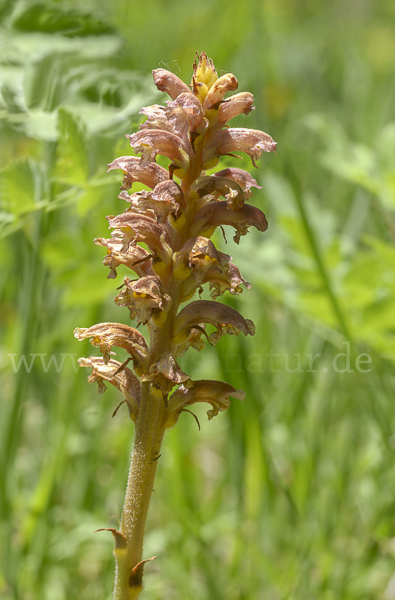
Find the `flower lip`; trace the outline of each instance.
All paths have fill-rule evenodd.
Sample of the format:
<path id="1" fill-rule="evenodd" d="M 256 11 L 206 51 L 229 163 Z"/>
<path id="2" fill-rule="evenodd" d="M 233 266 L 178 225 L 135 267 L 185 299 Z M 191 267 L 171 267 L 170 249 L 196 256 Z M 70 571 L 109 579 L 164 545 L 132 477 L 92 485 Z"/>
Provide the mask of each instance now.
<path id="1" fill-rule="evenodd" d="M 206 238 L 202 237 L 192 238 L 188 248 L 186 244 L 180 252 L 180 259 L 184 252 L 184 260 L 188 260 L 188 265 L 192 270 L 192 277 L 189 277 L 185 280 L 181 289 L 181 297 L 190 298 L 196 289 L 201 285 L 209 283 L 211 297 L 214 299 L 221 295 L 228 290 L 232 295 L 236 295 L 242 292 L 242 283 L 248 290 L 252 286 L 242 277 L 239 270 L 236 265 L 231 262 L 231 257 L 217 250 L 212 242 Z"/>
<path id="2" fill-rule="evenodd" d="M 180 207 L 185 207 L 185 199 L 184 194 L 180 186 L 173 180 L 169 180 L 158 184 L 152 193 L 151 196 L 154 200 L 174 203 L 175 206 Z"/>
<path id="3" fill-rule="evenodd" d="M 228 262 L 227 266 L 228 268 L 226 272 L 219 270 L 208 271 L 205 277 L 203 278 L 202 283 L 208 283 L 211 291 L 210 296 L 214 300 L 228 290 L 231 295 L 237 295 L 243 292 L 242 291 L 241 284 L 243 284 L 247 290 L 251 288 L 251 284 L 246 281 L 242 276 L 237 266 L 233 262 Z"/>

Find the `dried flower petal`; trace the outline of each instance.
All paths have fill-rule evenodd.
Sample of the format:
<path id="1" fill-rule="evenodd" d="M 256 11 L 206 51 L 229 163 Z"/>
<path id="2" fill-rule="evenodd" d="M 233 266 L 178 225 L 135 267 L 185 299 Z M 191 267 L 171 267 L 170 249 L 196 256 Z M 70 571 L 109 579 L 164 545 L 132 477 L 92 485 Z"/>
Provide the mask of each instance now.
<path id="1" fill-rule="evenodd" d="M 245 319 L 234 309 L 226 305 L 212 301 L 204 300 L 198 300 L 189 304 L 182 309 L 175 319 L 174 332 L 175 337 L 174 340 L 175 344 L 183 343 L 193 327 L 200 326 L 201 323 L 209 323 L 216 327 L 216 331 L 209 336 L 209 341 L 215 345 L 224 334 L 237 335 L 242 332 L 245 335 L 254 335 L 255 329 L 253 322 L 249 319 Z"/>
<path id="2" fill-rule="evenodd" d="M 204 112 L 201 104 L 194 94 L 190 92 L 180 94 L 175 100 L 166 102 L 170 109 L 168 118 L 170 122 L 172 122 L 176 131 L 184 132 L 188 130 L 194 132 L 202 125 L 204 114 Z"/>
<path id="3" fill-rule="evenodd" d="M 168 112 L 169 112 L 167 108 L 159 105 L 154 105 L 147 107 L 143 107 L 138 113 L 147 116 L 147 120 L 140 125 L 140 130 L 153 129 L 159 129 L 170 132 L 170 133 L 174 133 L 172 124 L 168 121 Z"/>
<path id="4" fill-rule="evenodd" d="M 163 226 L 147 216 L 127 211 L 115 217 L 108 217 L 109 227 L 114 229 L 119 230 L 123 233 L 123 242 L 124 246 L 123 250 L 126 251 L 131 243 L 134 244 L 140 242 L 144 243 L 149 247 L 152 252 L 167 264 L 171 263 L 172 251 L 170 244 L 170 239 L 167 231 Z"/>
<path id="5" fill-rule="evenodd" d="M 222 196 L 226 198 L 229 206 L 233 208 L 240 208 L 244 203 L 245 198 L 243 190 L 239 184 L 233 180 L 217 176 L 203 176 L 196 179 L 191 189 L 196 191 L 200 197 L 210 194 L 217 197 Z"/>
<path id="6" fill-rule="evenodd" d="M 232 295 L 237 295 L 243 292 L 241 286 L 243 284 L 247 290 L 251 288 L 251 284 L 246 281 L 242 276 L 237 266 L 233 263 L 229 261 L 227 264 L 227 271 L 215 270 L 213 269 L 207 272 L 201 283 L 203 284 L 209 282 L 210 294 L 213 300 L 225 293 L 226 290 Z"/>
<path id="7" fill-rule="evenodd" d="M 135 271 L 138 276 L 154 275 L 151 263 L 152 256 L 147 250 L 136 245 L 129 245 L 126 251 L 123 251 L 124 247 L 122 236 L 119 237 L 115 235 L 113 239 L 97 238 L 94 241 L 96 244 L 107 248 L 107 254 L 102 263 L 110 268 L 109 279 L 114 279 L 117 275 L 117 267 L 122 264 Z"/>
<path id="8" fill-rule="evenodd" d="M 131 188 L 133 183 L 137 181 L 153 189 L 158 183 L 169 179 L 169 173 L 161 166 L 155 163 L 149 163 L 143 166 L 140 159 L 138 157 L 126 156 L 122 156 L 111 162 L 108 166 L 108 171 L 120 169 L 124 172 L 123 184 L 121 189 L 128 190 Z"/>
<path id="9" fill-rule="evenodd" d="M 155 188 L 151 194 L 151 197 L 154 202 L 163 203 L 169 204 L 172 208 L 171 212 L 177 212 L 180 207 L 185 207 L 185 198 L 181 188 L 175 181 L 171 180 L 162 183 L 155 187 Z"/>
<path id="10" fill-rule="evenodd" d="M 165 353 L 155 364 L 151 365 L 149 371 L 141 377 L 141 381 L 152 381 L 165 392 L 169 392 L 174 386 L 184 383 L 190 379 L 180 368 L 173 355 L 169 353 Z"/>
<path id="11" fill-rule="evenodd" d="M 171 427 L 176 423 L 180 414 L 186 407 L 198 402 L 203 402 L 211 404 L 212 408 L 207 413 L 209 420 L 218 414 L 218 412 L 226 410 L 230 405 L 229 397 L 231 396 L 240 400 L 244 399 L 245 393 L 222 381 L 208 380 L 200 380 L 189 383 L 188 387 L 182 386 L 177 389 L 170 397 L 168 401 L 168 418 L 166 426 Z"/>
<path id="12" fill-rule="evenodd" d="M 231 262 L 231 256 L 218 251 L 210 240 L 199 235 L 197 238 L 191 238 L 173 258 L 174 266 L 173 271 L 175 278 L 183 280 L 180 295 L 182 302 L 190 299 L 198 288 L 205 283 L 209 283 L 212 298 L 214 299 L 221 295 L 227 290 L 234 295 L 242 292 L 241 283 L 248 289 L 252 286 L 241 276 L 239 269 Z"/>
<path id="13" fill-rule="evenodd" d="M 111 347 L 114 346 L 124 349 L 132 358 L 136 369 L 140 372 L 147 358 L 148 347 L 144 337 L 139 331 L 127 325 L 116 323 L 101 323 L 88 328 L 76 328 L 73 335 L 80 341 L 85 339 L 89 339 L 92 346 L 99 348 L 103 355 L 103 359 L 106 364 L 110 361 Z"/>
<path id="14" fill-rule="evenodd" d="M 175 355 L 181 358 L 190 347 L 200 352 L 205 347 L 205 343 L 202 338 L 202 334 L 205 334 L 204 324 L 202 324 L 197 327 L 193 327 L 188 335 L 180 336 L 175 345 Z"/>
<path id="15" fill-rule="evenodd" d="M 260 231 L 266 231 L 268 224 L 264 213 L 258 208 L 245 204 L 240 208 L 236 210 L 231 209 L 227 202 L 219 201 L 218 202 L 207 204 L 196 213 L 191 230 L 191 234 L 199 235 L 220 225 L 232 225 L 237 231 L 234 240 L 238 244 L 241 235 L 246 235 L 250 226 L 254 226 Z"/>
<path id="16" fill-rule="evenodd" d="M 131 419 L 136 422 L 137 418 L 141 396 L 141 385 L 139 380 L 129 368 L 123 367 L 121 371 L 122 364 L 115 360 L 111 360 L 107 363 L 100 357 L 90 357 L 86 358 L 82 357 L 77 361 L 81 367 L 92 367 L 93 371 L 88 378 L 88 383 L 98 383 L 99 389 L 99 393 L 105 392 L 106 388 L 104 381 L 107 381 L 121 391 L 124 396 L 128 406 Z"/>
<path id="17" fill-rule="evenodd" d="M 198 237 L 189 239 L 184 245 L 180 251 L 175 253 L 173 257 L 173 274 L 176 279 L 184 281 L 180 294 L 183 302 L 190 298 L 203 281 L 207 272 L 213 269 L 227 270 L 227 264 L 230 257 L 217 251 L 213 243 L 205 237 L 199 236 Z"/>
<path id="18" fill-rule="evenodd" d="M 170 159 L 174 164 L 182 168 L 187 169 L 189 164 L 189 158 L 187 149 L 180 137 L 172 133 L 158 129 L 143 130 L 131 135 L 124 136 L 130 139 L 130 143 L 135 152 L 142 153 L 141 163 L 142 167 L 155 160 L 157 154 L 163 155 Z"/>
<path id="19" fill-rule="evenodd" d="M 136 281 L 131 281 L 129 278 L 125 277 L 122 291 L 118 295 L 115 300 L 116 304 L 120 306 L 127 306 L 130 312 L 131 319 L 137 318 L 139 322 L 145 324 L 151 319 L 153 315 L 164 310 L 163 302 L 169 300 L 169 297 L 163 293 L 163 286 L 161 280 L 155 277 L 143 277 Z"/>
<path id="20" fill-rule="evenodd" d="M 155 217 L 158 223 L 165 223 L 169 214 L 177 214 L 181 206 L 185 206 L 185 201 L 183 193 L 179 185 L 174 180 L 168 180 L 159 184 L 151 191 L 141 191 L 131 195 L 123 192 L 118 196 L 130 203 L 132 211 L 140 212 L 151 218 Z"/>
<path id="21" fill-rule="evenodd" d="M 254 187 L 258 189 L 262 189 L 262 186 L 259 186 L 255 179 L 246 171 L 239 168 L 230 167 L 217 172 L 212 175 L 214 177 L 224 177 L 232 180 L 239 184 L 243 190 L 246 197 L 251 195 L 250 187 Z"/>

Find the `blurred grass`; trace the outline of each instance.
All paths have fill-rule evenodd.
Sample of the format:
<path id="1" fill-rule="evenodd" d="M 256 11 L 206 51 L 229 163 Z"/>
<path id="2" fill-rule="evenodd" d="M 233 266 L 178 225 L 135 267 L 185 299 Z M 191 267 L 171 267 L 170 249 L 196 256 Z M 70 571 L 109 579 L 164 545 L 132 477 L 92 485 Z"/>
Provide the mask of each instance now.
<path id="1" fill-rule="evenodd" d="M 99 397 L 76 367 L 76 358 L 90 350 L 72 339 L 73 327 L 129 318 L 113 304 L 115 283 L 107 280 L 101 252 L 91 240 L 106 233 L 105 215 L 119 213 L 119 176 L 105 173 L 106 163 L 130 150 L 123 136 L 137 127 L 139 107 L 165 99 L 157 95 L 149 70 L 164 65 L 189 80 L 194 52 L 205 50 L 219 70 L 235 72 L 241 89 L 254 92 L 256 110 L 237 124 L 267 130 L 278 142 L 277 156 L 264 156 L 255 175 L 263 188 L 252 200 L 266 212 L 270 225 L 264 236 L 251 232 L 237 247 L 230 239 L 226 248 L 254 288 L 237 299 L 237 308 L 257 323 L 254 339 L 224 338 L 217 348 L 187 355 L 182 366 L 196 378 L 220 378 L 247 392 L 246 399 L 209 423 L 199 406 L 200 433 L 189 414 L 182 415 L 179 425 L 167 433 L 148 525 L 146 556 L 159 556 L 146 570 L 146 598 L 257 600 L 394 600 L 394 468 L 395 431 L 394 382 L 395 333 L 394 218 L 395 208 L 394 3 L 383 0 L 318 2 L 205 0 L 196 5 L 173 1 L 139 4 L 121 0 L 85 3 L 83 12 L 77 2 L 28 2 L 0 1 L 0 190 L 1 263 L 0 303 L 1 431 L 0 484 L 1 527 L 0 596 L 6 600 L 110 599 L 113 579 L 112 539 L 93 530 L 112 525 L 121 508 L 134 430 L 122 410 L 114 420 L 110 416 L 120 398 L 112 389 Z M 350 372 L 336 372 L 332 361 L 350 345 Z M 373 362 L 360 365 L 371 372 L 358 372 L 355 360 L 365 352 Z M 340 371 L 347 369 L 344 355 L 335 363 Z"/>

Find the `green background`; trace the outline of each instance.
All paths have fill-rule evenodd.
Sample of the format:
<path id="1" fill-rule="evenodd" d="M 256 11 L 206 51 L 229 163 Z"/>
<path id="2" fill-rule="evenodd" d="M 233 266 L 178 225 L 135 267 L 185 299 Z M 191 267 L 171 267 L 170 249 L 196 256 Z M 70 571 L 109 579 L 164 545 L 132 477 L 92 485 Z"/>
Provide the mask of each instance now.
<path id="1" fill-rule="evenodd" d="M 129 322 L 127 310 L 116 307 L 112 300 L 125 272 L 115 281 L 106 279 L 102 248 L 95 246 L 92 238 L 108 235 L 106 216 L 125 210 L 117 196 L 122 173 L 106 173 L 106 163 L 131 150 L 123 134 L 137 131 L 140 107 L 166 100 L 153 86 L 150 70 L 159 67 L 169 68 L 189 83 L 194 53 L 204 50 L 215 62 L 218 71 L 235 73 L 240 89 L 254 92 L 256 110 L 234 125 L 266 130 L 278 143 L 277 154 L 263 156 L 254 174 L 263 189 L 253 193 L 252 202 L 266 213 L 270 228 L 264 235 L 252 230 L 236 247 L 229 230 L 227 246 L 220 236 L 215 242 L 231 256 L 253 287 L 235 301 L 227 293 L 222 299 L 256 322 L 257 332 L 253 338 L 230 337 L 198 354 L 191 349 L 181 365 L 194 378 L 220 378 L 248 392 L 244 403 L 234 400 L 230 409 L 208 423 L 203 406 L 196 409 L 202 431 L 187 413 L 166 436 L 147 528 L 145 556 L 158 555 L 146 568 L 146 600 L 198 600 L 393 600 L 395 596 L 395 400 L 395 288 L 395 4 L 389 0 L 266 0 L 138 1 L 80 2 L 0 1 L 0 240 L 1 512 L 0 597 L 5 600 L 102 600 L 111 598 L 113 567 L 111 535 L 94 529 L 115 526 L 122 505 L 134 429 L 123 406 L 113 420 L 110 415 L 121 398 L 115 389 L 100 396 L 75 363 L 78 356 L 89 355 L 90 345 L 73 339 L 72 329 L 110 320 Z M 226 158 L 221 164 L 254 170 L 249 161 Z"/>

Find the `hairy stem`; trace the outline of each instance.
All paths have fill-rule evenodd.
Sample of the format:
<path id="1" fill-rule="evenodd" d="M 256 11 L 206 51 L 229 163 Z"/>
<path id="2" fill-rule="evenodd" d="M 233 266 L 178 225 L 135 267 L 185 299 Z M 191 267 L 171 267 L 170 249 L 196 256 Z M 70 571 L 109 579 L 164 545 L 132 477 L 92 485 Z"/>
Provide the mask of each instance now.
<path id="1" fill-rule="evenodd" d="M 134 600 L 138 598 L 142 590 L 142 580 L 144 564 L 139 564 L 142 560 L 143 542 L 146 520 L 163 438 L 166 407 L 162 393 L 151 385 L 145 383 L 142 387 L 142 396 L 138 419 L 136 423 L 135 439 L 120 530 L 126 541 L 115 547 L 114 552 L 116 563 L 116 574 L 113 600 Z"/>

